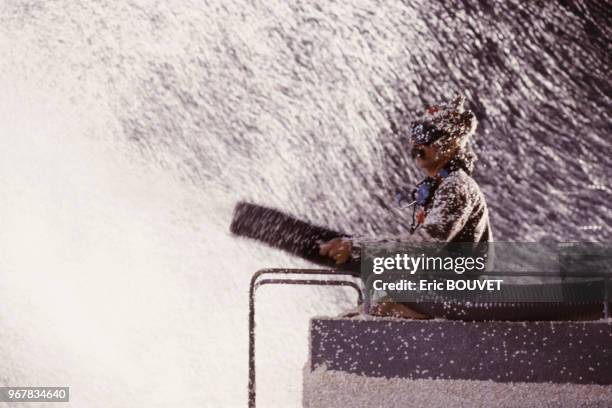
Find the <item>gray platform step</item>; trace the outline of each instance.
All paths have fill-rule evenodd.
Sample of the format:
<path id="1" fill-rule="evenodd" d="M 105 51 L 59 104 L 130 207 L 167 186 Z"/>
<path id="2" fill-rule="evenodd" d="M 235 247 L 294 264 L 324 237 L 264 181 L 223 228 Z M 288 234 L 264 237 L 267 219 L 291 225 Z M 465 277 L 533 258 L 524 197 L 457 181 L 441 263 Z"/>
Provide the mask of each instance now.
<path id="1" fill-rule="evenodd" d="M 470 380 L 504 382 L 592 384 L 612 385 L 612 321 L 571 322 L 471 322 L 436 320 L 425 321 L 378 319 L 318 318 L 311 320 L 310 371 L 320 368 L 371 377 L 422 379 Z"/>

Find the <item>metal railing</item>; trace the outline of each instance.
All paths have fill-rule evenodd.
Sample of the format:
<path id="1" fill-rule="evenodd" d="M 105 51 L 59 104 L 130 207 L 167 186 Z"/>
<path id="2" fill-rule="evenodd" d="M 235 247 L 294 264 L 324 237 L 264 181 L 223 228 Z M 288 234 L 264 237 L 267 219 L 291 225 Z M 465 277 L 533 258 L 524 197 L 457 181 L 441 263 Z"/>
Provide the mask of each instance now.
<path id="1" fill-rule="evenodd" d="M 358 297 L 358 304 L 363 303 L 363 292 L 360 285 L 351 280 L 329 279 L 330 276 L 341 276 L 354 279 L 355 277 L 348 272 L 332 270 L 304 269 L 288 269 L 277 268 L 273 269 L 265 269 L 257 271 L 251 278 L 249 292 L 249 361 L 248 404 L 249 408 L 256 408 L 256 377 L 255 356 L 256 352 L 255 347 L 255 292 L 258 287 L 270 284 L 334 286 L 341 286 L 350 287 L 356 290 Z M 318 276 L 319 279 L 280 278 L 266 279 L 259 279 L 264 275 L 289 275 L 312 276 Z"/>

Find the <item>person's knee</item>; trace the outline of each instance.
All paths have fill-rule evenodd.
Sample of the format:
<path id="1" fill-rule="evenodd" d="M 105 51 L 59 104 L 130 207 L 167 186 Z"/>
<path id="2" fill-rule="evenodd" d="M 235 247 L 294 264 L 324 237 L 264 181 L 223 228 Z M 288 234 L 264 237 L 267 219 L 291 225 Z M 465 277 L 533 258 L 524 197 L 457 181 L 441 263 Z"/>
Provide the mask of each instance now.
<path id="1" fill-rule="evenodd" d="M 370 314 L 375 316 L 384 317 L 391 317 L 411 319 L 428 319 L 432 317 L 421 313 L 402 303 L 395 302 L 390 300 L 384 300 L 373 305 L 370 310 Z"/>

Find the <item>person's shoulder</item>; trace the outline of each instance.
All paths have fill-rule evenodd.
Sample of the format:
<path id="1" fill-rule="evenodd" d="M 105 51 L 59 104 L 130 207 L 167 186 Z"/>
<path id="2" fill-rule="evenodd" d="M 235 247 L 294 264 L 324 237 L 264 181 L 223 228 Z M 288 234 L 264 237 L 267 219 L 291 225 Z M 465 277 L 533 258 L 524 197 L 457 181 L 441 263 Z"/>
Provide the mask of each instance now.
<path id="1" fill-rule="evenodd" d="M 462 169 L 458 169 L 453 171 L 446 177 L 442 181 L 441 185 L 461 185 L 466 186 L 471 188 L 474 187 L 478 187 L 476 183 L 473 178 Z"/>
<path id="2" fill-rule="evenodd" d="M 440 188 L 448 192 L 453 192 L 458 194 L 475 198 L 479 198 L 482 194 L 480 189 L 477 183 L 467 172 L 462 169 L 458 169 L 450 173 L 441 183 Z"/>

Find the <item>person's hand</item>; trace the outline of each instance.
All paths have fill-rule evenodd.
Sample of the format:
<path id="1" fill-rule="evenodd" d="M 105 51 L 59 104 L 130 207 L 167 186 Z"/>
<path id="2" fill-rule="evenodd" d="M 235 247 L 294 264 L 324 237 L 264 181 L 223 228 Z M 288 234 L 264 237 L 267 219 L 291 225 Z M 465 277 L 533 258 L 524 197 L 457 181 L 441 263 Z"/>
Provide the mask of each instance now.
<path id="1" fill-rule="evenodd" d="M 352 247 L 352 243 L 349 239 L 345 238 L 335 238 L 320 245 L 320 255 L 328 257 L 335 260 L 336 265 L 343 264 L 347 262 L 350 258 Z"/>

